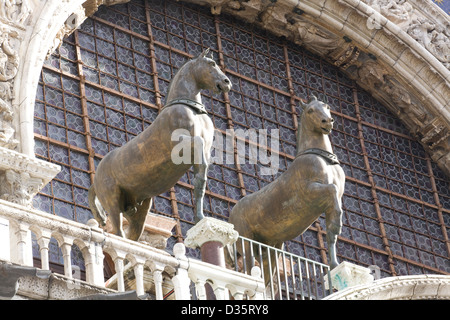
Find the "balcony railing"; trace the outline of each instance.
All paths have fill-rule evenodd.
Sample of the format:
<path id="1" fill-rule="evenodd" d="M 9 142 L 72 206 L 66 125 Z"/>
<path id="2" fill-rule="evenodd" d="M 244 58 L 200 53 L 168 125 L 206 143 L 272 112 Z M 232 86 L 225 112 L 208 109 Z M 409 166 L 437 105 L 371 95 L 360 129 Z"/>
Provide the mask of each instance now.
<path id="1" fill-rule="evenodd" d="M 227 299 L 231 296 L 235 299 L 263 299 L 264 285 L 263 280 L 257 274 L 249 275 L 219 267 L 194 259 L 186 257 L 184 244 L 180 243 L 176 244 L 173 249 L 174 255 L 148 245 L 126 239 L 107 233 L 100 229 L 95 221 L 91 220 L 86 225 L 5 201 L 0 200 L 0 260 L 15 265 L 33 267 L 32 236 L 33 232 L 38 243 L 42 270 L 49 270 L 49 245 L 51 238 L 55 238 L 63 255 L 64 275 L 66 279 L 100 288 L 105 288 L 104 271 L 104 253 L 108 253 L 114 262 L 116 272 L 115 276 L 116 288 L 113 292 L 122 292 L 126 291 L 124 275 L 124 262 L 133 269 L 135 280 L 135 288 L 137 296 L 142 296 L 146 294 L 145 281 L 149 280 L 147 275 L 150 271 L 154 295 L 156 299 L 162 300 L 168 288 L 174 291 L 175 300 L 206 299 L 205 290 L 205 283 L 211 286 L 217 299 Z M 79 247 L 85 263 L 86 278 L 85 282 L 74 279 L 73 273 L 74 269 L 71 259 L 71 252 L 73 244 Z M 191 295 L 191 282 L 196 287 L 196 295 Z M 76 289 L 76 285 L 71 288 Z"/>
<path id="2" fill-rule="evenodd" d="M 327 283 L 331 283 L 329 266 L 252 240 L 241 236 L 237 240 L 233 245 L 230 251 L 232 264 L 236 270 L 247 274 L 256 263 L 261 269 L 262 277 L 266 287 L 265 298 L 271 300 L 314 300 L 321 299 L 332 293 L 332 289 L 328 289 Z"/>
<path id="3" fill-rule="evenodd" d="M 108 288 L 108 292 L 120 293 L 130 290 L 128 282 L 130 269 L 134 275 L 133 288 L 138 296 L 144 296 L 148 289 L 150 282 L 154 298 L 161 300 L 168 296 L 177 300 L 206 299 L 209 285 L 212 289 L 216 299 L 290 299 L 321 299 L 330 293 L 325 288 L 325 277 L 329 277 L 329 266 L 241 237 L 227 252 L 231 253 L 235 271 L 186 257 L 184 244 L 179 243 L 174 246 L 172 255 L 167 252 L 142 243 L 126 239 L 104 232 L 93 219 L 84 224 L 12 203 L 0 199 L 0 260 L 22 266 L 33 267 L 32 232 L 38 244 L 42 270 L 50 270 L 49 247 L 51 238 L 55 239 L 62 253 L 64 269 L 63 275 L 57 276 L 99 288 Z M 74 272 L 78 268 L 71 259 L 71 251 L 74 244 L 79 248 L 84 260 L 86 278 L 85 282 L 75 279 Z M 111 257 L 114 263 L 116 275 L 105 283 L 104 266 L 105 252 Z M 248 249 L 239 257 L 237 248 Z M 109 286 L 114 281 L 114 286 Z"/>

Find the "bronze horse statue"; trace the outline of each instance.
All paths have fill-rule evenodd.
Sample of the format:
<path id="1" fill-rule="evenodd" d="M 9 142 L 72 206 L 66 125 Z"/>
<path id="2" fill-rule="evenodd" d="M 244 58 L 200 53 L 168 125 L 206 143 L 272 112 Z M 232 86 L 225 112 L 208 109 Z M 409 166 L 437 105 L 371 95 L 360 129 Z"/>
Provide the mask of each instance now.
<path id="1" fill-rule="evenodd" d="M 292 240 L 304 232 L 323 212 L 326 216 L 327 240 L 331 268 L 337 267 L 338 263 L 336 253 L 336 241 L 342 227 L 342 197 L 344 190 L 345 174 L 332 150 L 331 142 L 328 136 L 331 132 L 334 120 L 331 116 L 329 105 L 320 101 L 316 97 L 312 97 L 306 105 L 301 103 L 303 111 L 301 115 L 297 138 L 297 154 L 295 159 L 287 170 L 275 180 L 260 190 L 244 197 L 235 205 L 230 214 L 229 220 L 241 236 L 255 240 L 280 249 L 285 241 Z M 247 258 L 247 271 L 251 268 L 251 261 Z M 267 276 L 268 267 L 264 265 L 265 280 Z M 241 256 L 243 248 L 238 246 L 238 252 Z M 244 252 L 249 252 L 247 247 Z"/>
<path id="2" fill-rule="evenodd" d="M 209 49 L 206 49 L 202 54 L 186 63 L 180 68 L 171 81 L 166 98 L 167 103 L 152 124 L 142 132 L 124 145 L 108 153 L 98 165 L 93 183 L 89 190 L 89 205 L 96 220 L 104 227 L 108 217 L 114 233 L 125 238 L 123 227 L 123 216 L 129 223 L 127 238 L 137 241 L 142 233 L 146 216 L 151 206 L 152 198 L 170 189 L 185 173 L 193 164 L 194 170 L 194 189 L 196 220 L 203 219 L 203 199 L 206 187 L 207 171 L 214 134 L 214 126 L 201 101 L 201 89 L 212 90 L 216 93 L 227 92 L 231 89 L 230 80 L 221 70 L 212 58 L 208 57 Z M 172 153 L 181 138 L 189 141 L 194 155 L 199 155 L 198 160 L 174 163 Z M 174 139 L 173 133 L 181 130 L 182 134 Z"/>

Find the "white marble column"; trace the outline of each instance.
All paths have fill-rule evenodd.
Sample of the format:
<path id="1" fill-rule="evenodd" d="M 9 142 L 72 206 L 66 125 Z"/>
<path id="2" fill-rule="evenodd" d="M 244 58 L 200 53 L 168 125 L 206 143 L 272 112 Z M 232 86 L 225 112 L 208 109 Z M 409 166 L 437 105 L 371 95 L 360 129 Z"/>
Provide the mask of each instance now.
<path id="1" fill-rule="evenodd" d="M 192 248 L 200 248 L 202 261 L 225 268 L 225 263 L 224 246 L 234 243 L 238 237 L 238 233 L 232 224 L 214 218 L 206 217 L 199 221 L 195 226 L 188 230 L 185 242 L 185 246 Z M 205 285 L 207 300 L 219 299 L 223 299 L 226 295 L 219 289 L 213 292 L 209 284 Z"/>

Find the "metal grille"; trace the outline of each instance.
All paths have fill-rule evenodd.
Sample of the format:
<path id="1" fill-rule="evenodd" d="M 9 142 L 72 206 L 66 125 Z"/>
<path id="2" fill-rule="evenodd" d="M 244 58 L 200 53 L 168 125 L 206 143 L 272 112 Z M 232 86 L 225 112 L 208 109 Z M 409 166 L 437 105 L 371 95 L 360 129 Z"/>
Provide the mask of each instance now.
<path id="1" fill-rule="evenodd" d="M 280 170 L 275 176 L 260 176 L 259 164 L 211 164 L 208 174 L 208 185 L 205 200 L 205 214 L 226 220 L 233 205 L 242 197 L 268 184 L 286 169 L 294 159 L 300 100 L 314 93 L 327 96 L 335 119 L 335 128 L 331 137 L 334 150 L 343 165 L 347 178 L 344 200 L 344 227 L 338 242 L 338 255 L 341 259 L 364 265 L 379 265 L 383 276 L 428 273 L 449 273 L 450 190 L 448 180 L 396 117 L 335 67 L 302 48 L 226 15 L 212 16 L 207 9 L 175 1 L 149 0 L 101 8 L 95 15 L 84 22 L 45 63 L 38 87 L 35 112 L 35 151 L 37 157 L 60 164 L 64 170 L 34 199 L 34 206 L 42 210 L 84 223 L 92 217 L 87 202 L 87 193 L 98 163 L 106 153 L 123 144 L 150 125 L 163 105 L 169 81 L 180 66 L 207 47 L 211 48 L 218 63 L 231 79 L 234 89 L 221 96 L 203 93 L 203 100 L 217 129 L 223 132 L 230 128 L 278 129 L 280 134 Z M 193 176 L 191 170 L 170 190 L 154 199 L 152 212 L 175 218 L 178 222 L 169 246 L 182 239 L 193 224 Z M 320 217 L 304 234 L 285 244 L 287 251 L 327 264 L 324 217 Z M 199 257 L 199 251 L 189 250 L 188 255 Z"/>
<path id="2" fill-rule="evenodd" d="M 226 249 L 226 259 L 229 265 L 237 271 L 250 274 L 252 267 L 256 265 L 260 267 L 262 279 L 266 285 L 265 299 L 270 300 L 319 300 L 332 293 L 333 289 L 328 285 L 331 281 L 329 266 L 261 243 L 244 237 L 240 236 L 234 244 Z M 238 250 L 240 254 L 238 259 Z"/>

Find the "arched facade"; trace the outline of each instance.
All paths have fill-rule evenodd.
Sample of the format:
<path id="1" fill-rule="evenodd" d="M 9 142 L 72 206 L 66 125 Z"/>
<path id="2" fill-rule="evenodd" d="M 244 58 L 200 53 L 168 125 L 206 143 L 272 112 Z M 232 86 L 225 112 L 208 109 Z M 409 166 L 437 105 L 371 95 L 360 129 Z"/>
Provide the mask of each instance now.
<path id="1" fill-rule="evenodd" d="M 327 300 L 449 300 L 450 286 L 449 278 L 445 276 L 433 275 L 417 275 L 415 276 L 403 276 L 386 278 L 375 281 L 368 285 L 361 285 L 348 288 L 333 294 L 325 298 Z"/>
<path id="2" fill-rule="evenodd" d="M 418 138 L 443 170 L 448 173 L 449 134 L 448 125 L 450 118 L 448 108 L 450 90 L 448 84 L 450 76 L 448 56 L 438 49 L 440 43 L 432 43 L 437 38 L 444 38 L 442 46 L 448 46 L 448 38 L 436 26 L 448 26 L 448 16 L 429 1 L 415 1 L 399 6 L 397 10 L 382 7 L 381 1 L 371 1 L 372 7 L 363 1 L 308 1 L 282 0 L 268 3 L 261 1 L 238 2 L 229 0 L 217 1 L 198 0 L 190 2 L 212 7 L 212 13 L 227 12 L 307 47 L 311 51 L 325 57 L 344 70 L 362 86 L 387 105 L 393 113 L 398 115 Z M 69 1 L 62 3 L 55 1 L 47 1 L 39 5 L 26 1 L 28 8 L 33 8 L 33 15 L 25 19 L 26 11 L 16 24 L 19 31 L 21 21 L 26 21 L 32 28 L 27 27 L 19 50 L 28 58 L 18 63 L 17 74 L 14 79 L 13 98 L 14 108 L 21 112 L 21 120 L 15 120 L 12 127 L 20 133 L 19 150 L 28 155 L 33 155 L 30 111 L 34 105 L 34 91 L 39 71 L 47 54 L 58 46 L 65 34 L 70 33 L 102 4 L 108 5 L 128 2 L 123 0 L 113 1 Z"/>
<path id="3" fill-rule="evenodd" d="M 288 42 L 300 45 L 322 59 L 313 58 L 323 68 L 333 64 L 346 77 L 336 82 L 352 81 L 373 96 L 360 94 L 354 88 L 350 95 L 356 95 L 359 112 L 354 113 L 355 132 L 345 136 L 347 145 L 341 150 L 347 150 L 351 139 L 358 139 L 364 130 L 372 130 L 357 119 L 364 111 L 389 118 L 392 114 L 401 119 L 408 130 L 432 157 L 422 163 L 428 173 L 433 171 L 432 159 L 449 176 L 449 132 L 450 116 L 449 63 L 432 40 L 440 37 L 440 28 L 431 26 L 448 25 L 449 18 L 429 1 L 411 1 L 409 6 L 400 5 L 397 11 L 382 7 L 381 1 L 366 2 L 362 1 L 235 1 L 200 1 L 184 1 L 201 5 L 220 17 L 224 15 L 234 16 L 267 30 Z M 122 1 L 25 1 L 14 6 L 16 10 L 0 17 L 4 25 L 2 32 L 8 39 L 2 47 L 8 58 L 9 72 L 1 82 L 3 90 L 3 137 L 2 152 L 12 159 L 23 157 L 23 166 L 9 168 L 13 173 L 26 168 L 28 175 L 21 175 L 19 184 L 10 182 L 12 188 L 23 191 L 23 204 L 30 204 L 33 196 L 56 174 L 58 167 L 41 160 L 44 156 L 35 158 L 35 122 L 37 90 L 44 81 L 40 78 L 44 62 L 61 43 L 64 36 L 70 34 L 102 5 L 114 5 L 129 2 Z M 401 262 L 409 266 L 409 257 L 413 255 L 405 245 L 387 230 L 398 228 L 398 222 L 389 222 L 380 212 L 390 210 L 397 198 L 406 200 L 376 187 L 384 177 L 376 171 L 374 163 L 369 163 L 369 174 L 363 178 L 357 174 L 361 168 L 367 169 L 367 162 L 377 158 L 363 149 L 357 152 L 366 163 L 359 166 L 348 159 L 353 196 L 347 199 L 355 200 L 358 193 L 365 189 L 369 200 L 365 204 L 358 199 L 361 212 L 348 206 L 348 220 L 362 212 L 357 219 L 365 219 L 364 227 L 355 227 L 340 249 L 355 246 L 355 251 L 363 257 L 373 246 L 378 248 L 370 254 L 382 257 L 385 273 L 396 274 L 396 256 L 404 255 Z M 418 220 L 437 229 L 442 239 L 431 238 L 425 242 L 436 240 L 449 258 L 448 209 L 440 198 L 435 184 L 428 189 L 434 205 L 428 207 L 435 217 Z M 292 115 L 296 113 L 295 105 L 299 98 L 305 98 L 310 92 L 296 96 L 295 76 L 286 75 L 286 79 L 292 79 L 284 102 Z M 314 238 L 310 247 L 316 247 L 319 256 L 325 260 L 325 246 L 320 240 L 325 232 L 319 221 L 314 227 Z M 358 246 L 357 234 L 369 228 L 367 223 L 379 223 L 380 236 L 370 233 L 369 244 Z M 239 112 L 238 103 L 232 100 L 250 98 L 232 94 L 224 100 L 210 98 L 212 104 L 218 103 L 233 112 Z M 177 201 L 177 193 L 189 192 L 189 181 L 183 181 L 181 187 L 165 196 L 164 201 L 172 204 Z M 239 197 L 247 190 L 242 186 L 250 176 L 242 174 L 237 176 L 239 182 L 229 184 L 230 190 L 235 186 Z M 288 55 L 304 51 L 284 47 L 284 54 L 292 65 L 288 72 L 295 70 L 295 58 Z M 232 71 L 223 48 L 216 48 L 223 67 Z M 411 219 L 413 215 L 409 208 L 405 211 L 397 207 L 394 212 Z M 92 175 L 95 167 L 95 154 L 84 171 Z M 172 60 L 166 64 L 171 68 L 182 60 L 189 57 L 190 53 L 180 55 L 180 61 Z M 426 270 L 450 272 L 441 266 L 445 261 Z M 156 95 L 152 104 L 162 106 L 163 95 Z M 178 236 L 182 236 L 189 224 L 179 224 Z M 244 82 L 240 68 L 233 76 L 235 80 Z M 217 123 L 229 124 L 231 117 L 217 118 Z M 161 73 L 148 72 L 156 84 Z M 160 45 L 161 52 L 182 53 Z M 374 98 L 383 103 L 375 108 L 369 107 Z M 72 40 L 67 41 L 80 49 L 80 39 Z M 375 138 L 368 143 L 380 143 L 380 149 L 388 147 Z M 352 121 L 344 116 L 341 130 Z M 291 117 L 291 132 L 296 130 L 295 117 Z M 405 227 L 399 229 L 407 235 L 414 227 Z M 421 262 L 412 266 L 421 268 L 429 266 Z M 412 235 L 417 240 L 424 232 Z M 45 170 L 45 178 L 36 174 Z M 341 113 L 345 116 L 345 107 L 341 106 Z M 440 253 L 437 257 L 442 260 L 445 253 Z M 365 108 L 364 99 L 371 100 Z M 286 150 L 295 146 L 291 141 Z M 217 199 L 228 201 L 229 196 Z M 82 66 L 79 60 L 74 68 Z M 323 86 L 319 91 L 328 93 Z M 181 221 L 189 218 L 177 216 Z M 170 79 L 171 69 L 165 78 Z M 164 80 L 159 92 L 163 92 Z M 363 208 L 368 203 L 371 209 Z"/>

